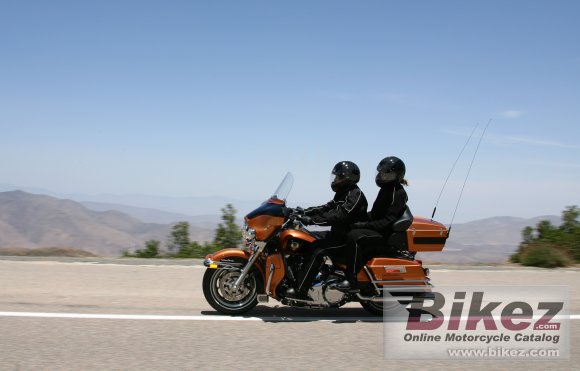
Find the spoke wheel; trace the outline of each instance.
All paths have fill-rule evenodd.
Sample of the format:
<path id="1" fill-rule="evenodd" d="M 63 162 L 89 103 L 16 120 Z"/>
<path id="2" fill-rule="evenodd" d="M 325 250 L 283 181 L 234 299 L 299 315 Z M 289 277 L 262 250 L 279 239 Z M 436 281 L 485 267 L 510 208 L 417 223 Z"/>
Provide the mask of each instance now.
<path id="1" fill-rule="evenodd" d="M 209 304 L 220 313 L 229 314 L 239 314 L 247 312 L 257 305 L 258 282 L 260 281 L 255 272 L 250 271 L 244 280 L 238 287 L 234 287 L 234 284 L 241 274 L 241 270 L 237 269 L 210 269 L 206 270 L 203 280 L 203 289 L 204 295 Z"/>
<path id="2" fill-rule="evenodd" d="M 383 303 L 381 302 L 365 301 L 361 301 L 360 303 L 362 307 L 370 313 L 374 315 L 383 315 Z"/>
<path id="3" fill-rule="evenodd" d="M 384 315 L 385 310 L 389 313 L 397 313 L 402 308 L 403 308 L 402 304 L 397 301 L 378 301 L 380 302 L 372 301 L 361 301 L 360 303 L 362 307 L 370 313 L 374 315 Z M 380 294 L 384 296 L 384 293 Z"/>

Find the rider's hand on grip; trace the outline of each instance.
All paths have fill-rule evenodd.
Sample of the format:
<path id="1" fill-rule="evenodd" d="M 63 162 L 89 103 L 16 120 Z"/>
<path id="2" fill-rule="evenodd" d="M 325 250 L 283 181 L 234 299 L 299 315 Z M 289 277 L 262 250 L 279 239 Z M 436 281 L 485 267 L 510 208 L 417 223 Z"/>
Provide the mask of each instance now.
<path id="1" fill-rule="evenodd" d="M 312 218 L 308 216 L 303 215 L 299 217 L 299 219 L 304 225 L 308 225 L 313 224 L 312 219 Z"/>

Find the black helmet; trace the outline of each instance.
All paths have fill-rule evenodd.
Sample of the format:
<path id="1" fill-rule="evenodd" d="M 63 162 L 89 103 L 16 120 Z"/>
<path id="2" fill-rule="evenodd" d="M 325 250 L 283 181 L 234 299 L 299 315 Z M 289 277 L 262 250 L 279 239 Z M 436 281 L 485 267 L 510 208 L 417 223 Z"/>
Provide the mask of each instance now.
<path id="1" fill-rule="evenodd" d="M 393 156 L 388 157 L 380 161 L 377 167 L 377 174 L 375 179 L 377 186 L 382 187 L 394 181 L 401 183 L 405 180 L 404 179 L 406 168 L 404 162 L 398 158 Z"/>
<path id="2" fill-rule="evenodd" d="M 357 165 L 350 161 L 341 161 L 334 166 L 331 173 L 331 187 L 334 192 L 345 190 L 352 186 L 357 184 L 360 179 L 360 171 Z"/>

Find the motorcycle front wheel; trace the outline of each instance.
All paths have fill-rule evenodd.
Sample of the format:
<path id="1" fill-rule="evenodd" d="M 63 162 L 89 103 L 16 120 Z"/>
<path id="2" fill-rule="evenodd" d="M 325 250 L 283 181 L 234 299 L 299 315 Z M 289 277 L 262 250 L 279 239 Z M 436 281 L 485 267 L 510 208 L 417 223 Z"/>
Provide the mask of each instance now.
<path id="1" fill-rule="evenodd" d="M 210 305 L 219 312 L 225 314 L 236 315 L 244 313 L 254 308 L 257 304 L 257 297 L 260 279 L 255 271 L 250 271 L 238 288 L 232 287 L 241 274 L 241 270 L 237 269 L 228 269 L 220 268 L 218 269 L 207 269 L 203 278 L 203 290 L 205 298 Z"/>

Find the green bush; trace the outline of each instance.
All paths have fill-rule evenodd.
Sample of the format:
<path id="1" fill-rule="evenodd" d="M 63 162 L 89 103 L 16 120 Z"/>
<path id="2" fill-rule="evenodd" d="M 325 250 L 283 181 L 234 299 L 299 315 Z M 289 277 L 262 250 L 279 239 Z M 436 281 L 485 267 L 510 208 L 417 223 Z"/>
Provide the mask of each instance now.
<path id="1" fill-rule="evenodd" d="M 524 266 L 533 266 L 547 268 L 565 267 L 574 263 L 574 261 L 570 258 L 566 252 L 559 248 L 550 245 L 538 244 L 528 246 L 518 254 L 517 260 Z"/>
<path id="2" fill-rule="evenodd" d="M 160 241 L 156 240 L 150 240 L 145 243 L 145 248 L 136 250 L 134 254 L 127 254 L 126 256 L 132 257 L 145 258 L 156 258 L 160 257 L 159 253 L 159 249 Z"/>
<path id="3" fill-rule="evenodd" d="M 179 258 L 204 258 L 208 254 L 216 250 L 218 250 L 211 244 L 206 243 L 203 245 L 195 241 L 190 243 L 187 247 L 183 248 L 176 254 L 169 255 L 170 257 Z"/>
<path id="4" fill-rule="evenodd" d="M 522 232 L 522 241 L 517 252 L 510 257 L 511 262 L 529 266 L 534 266 L 550 268 L 567 266 L 576 263 L 580 261 L 580 221 L 577 220 L 580 216 L 580 209 L 576 206 L 569 206 L 562 212 L 562 219 L 563 223 L 558 227 L 551 224 L 550 221 L 543 220 L 538 223 L 535 229 L 528 226 Z"/>

